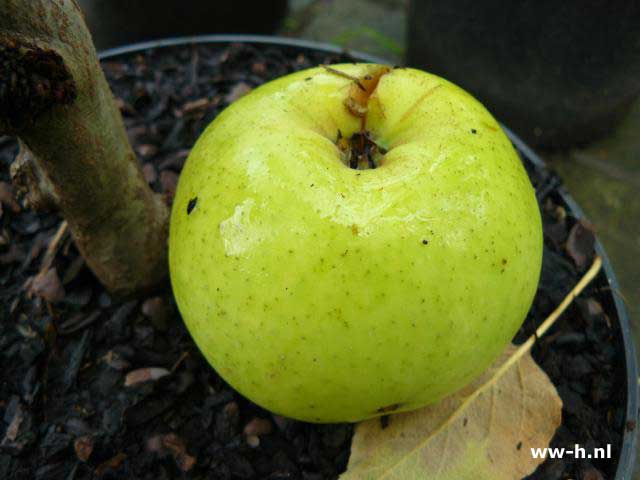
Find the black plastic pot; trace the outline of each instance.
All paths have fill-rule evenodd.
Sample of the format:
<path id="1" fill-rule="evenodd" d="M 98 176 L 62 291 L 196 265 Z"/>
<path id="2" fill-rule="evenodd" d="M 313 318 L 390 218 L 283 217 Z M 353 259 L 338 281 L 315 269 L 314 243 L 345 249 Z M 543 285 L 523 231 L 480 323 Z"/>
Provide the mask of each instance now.
<path id="1" fill-rule="evenodd" d="M 602 244 L 596 240 L 595 251 L 603 258 L 603 269 L 594 281 L 597 287 L 604 287 L 609 293 L 602 304 L 611 321 L 619 326 L 624 347 L 624 355 L 626 370 L 626 400 L 625 423 L 628 427 L 623 433 L 623 439 L 615 480 L 626 480 L 632 478 L 636 453 L 636 433 L 635 424 L 638 414 L 638 369 L 636 355 L 629 320 L 623 303 L 619 296 L 614 293 L 620 291 L 615 275 Z M 103 51 L 100 55 L 101 60 L 148 49 L 199 43 L 204 44 L 247 43 L 255 45 L 277 45 L 302 51 L 315 51 L 337 53 L 344 51 L 336 46 L 308 41 L 274 37 L 234 35 L 209 35 L 192 37 L 174 38 L 137 44 Z M 505 131 L 529 168 L 541 173 L 547 170 L 543 160 L 532 151 L 520 138 L 507 128 L 503 127 Z M 554 184 L 550 186 L 560 196 L 561 202 L 568 213 L 577 218 L 584 218 L 584 213 L 563 187 Z M 362 62 L 387 63 L 384 59 L 358 52 L 349 52 L 352 57 Z"/>
<path id="2" fill-rule="evenodd" d="M 234 33 L 257 33 L 266 34 L 273 33 L 283 20 L 287 10 L 288 0 L 237 0 L 230 2 L 204 0 L 79 0 L 79 4 L 83 10 L 87 24 L 92 34 L 95 46 L 99 49 L 180 35 L 212 34 L 217 32 Z"/>
<path id="3" fill-rule="evenodd" d="M 411 0 L 409 9 L 408 64 L 424 68 L 451 80 L 471 92 L 491 109 L 498 117 L 535 146 L 563 147 L 590 141 L 612 129 L 625 115 L 640 91 L 640 3 L 627 1 L 613 3 L 599 0 L 551 2 L 485 0 L 481 2 L 470 0 Z"/>

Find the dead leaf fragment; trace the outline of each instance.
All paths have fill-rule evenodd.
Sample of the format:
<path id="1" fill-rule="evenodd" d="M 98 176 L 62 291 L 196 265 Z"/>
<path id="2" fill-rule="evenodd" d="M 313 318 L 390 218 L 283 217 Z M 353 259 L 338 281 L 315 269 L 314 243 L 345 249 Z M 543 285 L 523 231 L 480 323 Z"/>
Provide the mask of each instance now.
<path id="1" fill-rule="evenodd" d="M 393 421 L 383 430 L 377 417 L 357 425 L 348 466 L 340 480 L 363 479 L 391 479 L 406 480 L 432 478 L 440 480 L 510 480 L 522 478 L 532 473 L 543 460 L 533 458 L 529 449 L 547 446 L 561 422 L 562 402 L 549 378 L 534 361 L 528 352 L 516 361 L 509 360 L 517 349 L 511 345 L 500 359 L 483 375 L 467 387 L 436 404 L 422 409 L 393 416 Z"/>

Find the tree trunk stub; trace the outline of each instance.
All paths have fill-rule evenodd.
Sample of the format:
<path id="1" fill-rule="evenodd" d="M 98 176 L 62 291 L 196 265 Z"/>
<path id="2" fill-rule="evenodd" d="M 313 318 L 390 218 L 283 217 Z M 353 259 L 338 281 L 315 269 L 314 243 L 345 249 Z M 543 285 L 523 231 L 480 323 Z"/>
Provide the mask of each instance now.
<path id="1" fill-rule="evenodd" d="M 126 295 L 146 290 L 159 283 L 166 276 L 166 248 L 168 209 L 160 197 L 152 192 L 144 179 L 135 156 L 129 144 L 121 117 L 98 61 L 92 41 L 77 4 L 72 0 L 0 0 L 0 132 L 17 135 L 23 145 L 14 170 L 18 185 L 30 189 L 29 199 L 44 198 L 53 202 L 67 221 L 76 244 L 91 269 L 111 292 Z"/>

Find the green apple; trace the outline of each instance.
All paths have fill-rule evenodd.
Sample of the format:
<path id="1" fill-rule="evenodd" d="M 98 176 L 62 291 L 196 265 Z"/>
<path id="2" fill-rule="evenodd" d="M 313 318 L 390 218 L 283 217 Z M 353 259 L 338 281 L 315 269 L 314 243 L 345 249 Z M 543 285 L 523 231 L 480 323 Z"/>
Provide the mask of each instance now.
<path id="1" fill-rule="evenodd" d="M 541 269 L 542 235 L 541 222 L 534 191 L 516 152 L 494 118 L 470 95 L 442 78 L 414 69 L 365 64 L 345 64 L 302 71 L 265 84 L 234 103 L 217 117 L 197 141 L 181 174 L 172 212 L 170 231 L 170 273 L 178 307 L 198 347 L 221 376 L 250 400 L 278 414 L 313 422 L 355 421 L 387 413 L 414 409 L 437 401 L 468 383 L 500 355 L 521 324 L 532 302 Z"/>

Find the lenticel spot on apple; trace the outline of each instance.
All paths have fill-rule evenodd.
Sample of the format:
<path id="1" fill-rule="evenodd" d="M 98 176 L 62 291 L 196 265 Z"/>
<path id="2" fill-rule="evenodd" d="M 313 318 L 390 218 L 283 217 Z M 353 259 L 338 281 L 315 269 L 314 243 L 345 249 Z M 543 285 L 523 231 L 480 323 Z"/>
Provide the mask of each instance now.
<path id="1" fill-rule="evenodd" d="M 326 65 L 282 77 L 253 90 L 229 106 L 208 127 L 192 149 L 179 180 L 171 217 L 169 254 L 171 279 L 179 309 L 197 345 L 217 372 L 244 396 L 275 413 L 312 422 L 358 421 L 365 418 L 414 409 L 434 402 L 470 383 L 501 354 L 526 316 L 538 283 L 542 251 L 541 223 L 533 188 L 511 143 L 490 113 L 468 93 L 444 79 L 419 70 L 371 64 Z"/>

